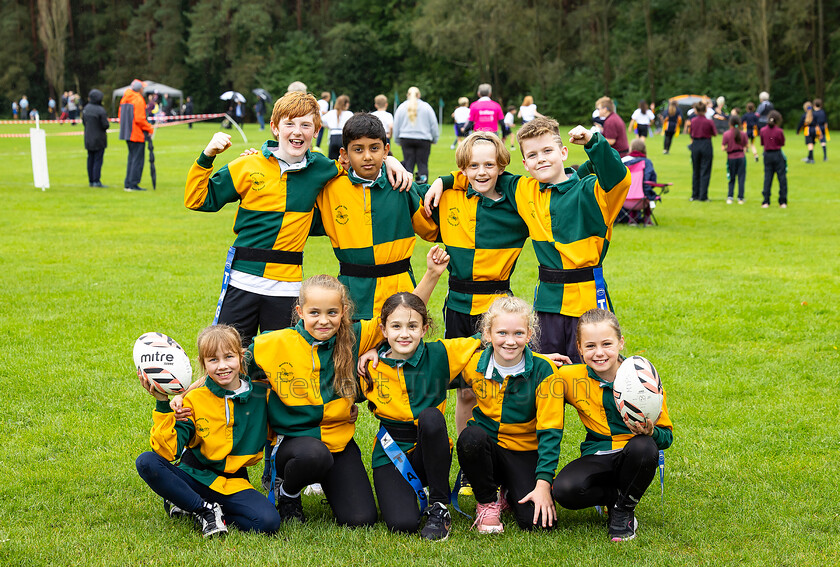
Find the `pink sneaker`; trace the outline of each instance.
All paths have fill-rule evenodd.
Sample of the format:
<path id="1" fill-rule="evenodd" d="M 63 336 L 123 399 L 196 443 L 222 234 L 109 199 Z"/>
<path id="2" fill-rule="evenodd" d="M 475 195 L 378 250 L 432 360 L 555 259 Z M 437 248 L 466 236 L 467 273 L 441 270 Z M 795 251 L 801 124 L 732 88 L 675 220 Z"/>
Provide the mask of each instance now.
<path id="1" fill-rule="evenodd" d="M 487 534 L 502 533 L 504 529 L 501 520 L 500 522 L 501 507 L 498 501 L 487 504 L 476 503 L 476 519 L 472 527 L 476 527 L 479 534 Z"/>

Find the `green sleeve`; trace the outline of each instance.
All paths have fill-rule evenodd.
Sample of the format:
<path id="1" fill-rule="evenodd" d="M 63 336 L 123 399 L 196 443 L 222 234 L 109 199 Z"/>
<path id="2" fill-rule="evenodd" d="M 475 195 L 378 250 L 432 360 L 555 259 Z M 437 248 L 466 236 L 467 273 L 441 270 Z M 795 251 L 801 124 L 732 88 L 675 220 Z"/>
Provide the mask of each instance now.
<path id="1" fill-rule="evenodd" d="M 550 483 L 553 482 L 559 459 L 561 444 L 563 433 L 563 429 L 547 429 L 545 430 L 537 430 L 538 451 L 538 457 L 536 471 L 536 478 L 544 480 Z"/>
<path id="2" fill-rule="evenodd" d="M 658 448 L 662 450 L 669 448 L 673 441 L 673 433 L 670 429 L 656 426 L 653 432 L 652 437 Z"/>
<path id="3" fill-rule="evenodd" d="M 622 163 L 618 152 L 610 146 L 606 139 L 599 133 L 595 133 L 584 148 L 590 160 L 581 167 L 587 170 L 591 169 L 596 176 L 600 187 L 607 193 L 624 180 L 627 172 L 626 166 Z"/>
<path id="4" fill-rule="evenodd" d="M 310 227 L 309 236 L 326 236 L 325 228 L 321 216 L 320 209 L 316 207 L 314 211 L 312 222 Z"/>

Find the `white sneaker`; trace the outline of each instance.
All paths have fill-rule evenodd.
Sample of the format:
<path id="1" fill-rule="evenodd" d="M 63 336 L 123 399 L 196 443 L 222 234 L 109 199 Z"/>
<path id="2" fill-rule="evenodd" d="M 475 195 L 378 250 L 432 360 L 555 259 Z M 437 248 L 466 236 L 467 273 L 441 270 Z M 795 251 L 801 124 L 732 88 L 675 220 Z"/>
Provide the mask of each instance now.
<path id="1" fill-rule="evenodd" d="M 733 199 L 731 198 L 727 198 L 726 203 L 727 204 L 731 204 L 733 203 Z"/>
<path id="2" fill-rule="evenodd" d="M 315 483 L 307 486 L 303 491 L 303 495 L 314 495 L 323 496 L 324 492 L 322 487 L 320 483 Z"/>

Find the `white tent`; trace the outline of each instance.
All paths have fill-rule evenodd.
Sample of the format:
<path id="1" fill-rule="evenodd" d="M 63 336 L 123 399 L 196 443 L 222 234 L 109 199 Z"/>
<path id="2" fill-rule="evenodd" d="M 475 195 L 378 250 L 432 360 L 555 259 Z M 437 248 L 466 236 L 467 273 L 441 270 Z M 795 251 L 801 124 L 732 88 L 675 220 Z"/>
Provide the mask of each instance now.
<path id="1" fill-rule="evenodd" d="M 163 84 L 148 80 L 144 80 L 145 86 L 143 90 L 144 96 L 155 93 L 162 95 L 167 94 L 172 98 L 178 98 L 179 102 L 178 109 L 183 103 L 183 91 Z M 112 108 L 115 115 L 117 111 L 116 99 L 122 97 L 126 90 L 130 88 L 130 85 L 114 90 L 112 96 Z"/>

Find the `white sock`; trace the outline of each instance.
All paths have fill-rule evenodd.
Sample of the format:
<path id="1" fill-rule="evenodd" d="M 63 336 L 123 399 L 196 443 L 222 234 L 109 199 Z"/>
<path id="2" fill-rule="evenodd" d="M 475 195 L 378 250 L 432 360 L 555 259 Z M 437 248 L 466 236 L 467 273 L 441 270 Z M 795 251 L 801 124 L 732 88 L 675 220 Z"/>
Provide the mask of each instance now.
<path id="1" fill-rule="evenodd" d="M 290 498 L 298 498 L 300 495 L 300 490 L 299 492 L 295 494 L 291 494 L 287 492 L 284 488 L 285 484 L 281 484 L 278 490 L 279 495 Z"/>

